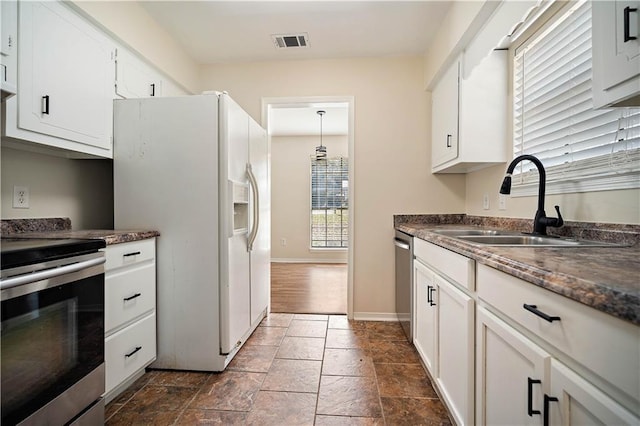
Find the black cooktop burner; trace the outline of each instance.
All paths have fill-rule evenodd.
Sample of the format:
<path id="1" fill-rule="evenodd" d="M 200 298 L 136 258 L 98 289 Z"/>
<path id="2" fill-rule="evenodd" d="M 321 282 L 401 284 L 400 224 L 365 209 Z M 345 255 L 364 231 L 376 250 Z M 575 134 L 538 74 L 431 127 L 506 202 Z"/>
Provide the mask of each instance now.
<path id="1" fill-rule="evenodd" d="M 100 239 L 56 239 L 34 238 L 2 238 L 0 241 L 0 261 L 2 270 L 20 266 L 43 262 L 83 254 L 95 252 L 102 248 L 106 247 L 105 241 Z"/>

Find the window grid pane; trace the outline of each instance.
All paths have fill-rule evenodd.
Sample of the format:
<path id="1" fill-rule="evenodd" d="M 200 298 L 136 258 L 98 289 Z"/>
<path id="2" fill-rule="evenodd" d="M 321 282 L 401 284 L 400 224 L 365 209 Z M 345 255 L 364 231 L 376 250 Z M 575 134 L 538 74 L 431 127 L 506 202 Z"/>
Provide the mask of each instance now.
<path id="1" fill-rule="evenodd" d="M 348 159 L 343 157 L 332 158 L 323 160 L 317 160 L 311 156 L 311 248 L 348 248 Z"/>

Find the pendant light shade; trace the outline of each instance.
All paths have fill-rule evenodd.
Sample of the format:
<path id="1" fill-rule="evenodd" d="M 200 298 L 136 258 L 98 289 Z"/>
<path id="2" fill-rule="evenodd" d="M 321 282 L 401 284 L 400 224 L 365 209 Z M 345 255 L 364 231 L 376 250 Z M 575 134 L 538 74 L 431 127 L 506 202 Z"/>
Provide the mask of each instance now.
<path id="1" fill-rule="evenodd" d="M 323 135 L 322 131 L 322 127 L 323 115 L 327 112 L 323 110 L 320 110 L 316 112 L 320 117 L 320 145 L 316 147 L 315 152 L 316 161 L 317 160 L 326 160 L 327 156 L 326 148 L 322 143 L 322 139 Z"/>

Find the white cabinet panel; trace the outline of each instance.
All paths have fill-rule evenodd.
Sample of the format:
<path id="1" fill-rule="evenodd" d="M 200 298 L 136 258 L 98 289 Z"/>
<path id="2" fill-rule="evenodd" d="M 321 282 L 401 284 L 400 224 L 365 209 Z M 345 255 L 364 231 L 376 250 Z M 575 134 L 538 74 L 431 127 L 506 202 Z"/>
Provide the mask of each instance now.
<path id="1" fill-rule="evenodd" d="M 434 273 L 420 262 L 416 260 L 414 263 L 414 286 L 416 294 L 415 311 L 415 330 L 414 344 L 424 363 L 434 379 L 438 376 L 437 364 L 437 332 L 438 306 L 436 302 L 438 297 L 436 285 L 434 281 Z"/>
<path id="2" fill-rule="evenodd" d="M 515 330 L 482 307 L 477 308 L 477 340 L 476 421 L 477 425 L 542 425 L 543 397 L 548 380 L 550 355 Z"/>
<path id="3" fill-rule="evenodd" d="M 471 71 L 466 79 L 462 77 L 462 57 L 453 63 L 437 84 L 432 93 L 432 159 L 431 168 L 433 173 L 464 173 L 507 161 L 507 123 L 508 75 L 507 52 L 495 50 Z"/>
<path id="4" fill-rule="evenodd" d="M 124 49 L 118 49 L 116 56 L 116 94 L 124 98 L 139 98 L 155 96 L 162 96 L 162 80 L 160 74 L 147 65 L 140 59 L 136 57 Z"/>
<path id="5" fill-rule="evenodd" d="M 438 298 L 436 302 L 439 306 L 438 311 L 438 375 L 437 380 L 457 423 L 461 425 L 474 425 L 474 300 L 451 284 L 436 275 L 435 280 L 438 287 Z"/>
<path id="6" fill-rule="evenodd" d="M 592 1 L 592 13 L 593 25 L 592 29 L 593 75 L 593 93 L 594 107 L 613 106 L 640 106 L 640 1 Z"/>
<path id="7" fill-rule="evenodd" d="M 0 4 L 0 15 L 1 19 L 0 26 L 0 34 L 1 38 L 0 45 L 0 85 L 3 99 L 6 95 L 15 94 L 17 90 L 17 22 L 18 18 L 17 11 L 17 1 L 3 0 Z"/>
<path id="8" fill-rule="evenodd" d="M 156 320 L 155 311 L 148 316 L 120 331 L 106 338 L 105 343 L 105 363 L 106 367 L 105 380 L 105 391 L 107 394 L 132 375 L 152 362 L 156 356 L 156 343 L 155 322 Z"/>
<path id="9" fill-rule="evenodd" d="M 108 39 L 61 2 L 19 2 L 19 57 L 18 68 L 19 74 L 17 128 L 59 139 L 50 143 L 55 147 L 111 157 L 113 80 L 112 45 Z M 21 138 L 27 138 L 18 131 L 11 135 L 8 129 L 6 135 Z"/>
<path id="10" fill-rule="evenodd" d="M 548 411 L 543 414 L 548 417 L 551 425 L 577 426 L 592 425 L 640 425 L 640 418 L 635 416 L 590 383 L 560 362 L 554 359 L 551 363 L 551 385 L 550 394 L 546 396 L 548 400 L 547 406 Z"/>

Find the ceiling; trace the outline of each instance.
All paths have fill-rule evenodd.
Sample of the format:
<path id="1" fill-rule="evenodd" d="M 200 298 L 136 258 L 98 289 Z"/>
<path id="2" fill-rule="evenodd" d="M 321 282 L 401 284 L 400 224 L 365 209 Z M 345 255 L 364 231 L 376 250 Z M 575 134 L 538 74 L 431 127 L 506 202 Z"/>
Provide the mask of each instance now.
<path id="1" fill-rule="evenodd" d="M 141 6 L 182 45 L 191 57 L 200 64 L 224 63 L 243 61 L 257 61 L 410 55 L 423 54 L 451 5 L 449 1 L 416 0 L 412 1 L 334 1 L 330 0 L 318 1 L 242 1 L 140 1 Z M 308 48 L 276 49 L 271 35 L 308 33 Z"/>
<path id="2" fill-rule="evenodd" d="M 186 51 L 198 64 L 264 61 L 417 55 L 423 54 L 451 5 L 451 1 L 417 0 L 410 1 L 350 0 L 333 0 L 311 1 L 302 0 L 274 1 L 215 0 L 203 1 L 143 1 L 139 3 Z M 323 135 L 344 135 L 348 133 L 348 108 L 344 105 L 300 105 L 275 106 L 269 113 L 269 132 L 273 135 L 300 135 L 319 134 L 319 118 L 315 111 L 321 108 L 328 112 L 323 118 Z M 306 33 L 308 46 L 278 49 L 272 39 L 272 35 L 286 35 Z"/>

